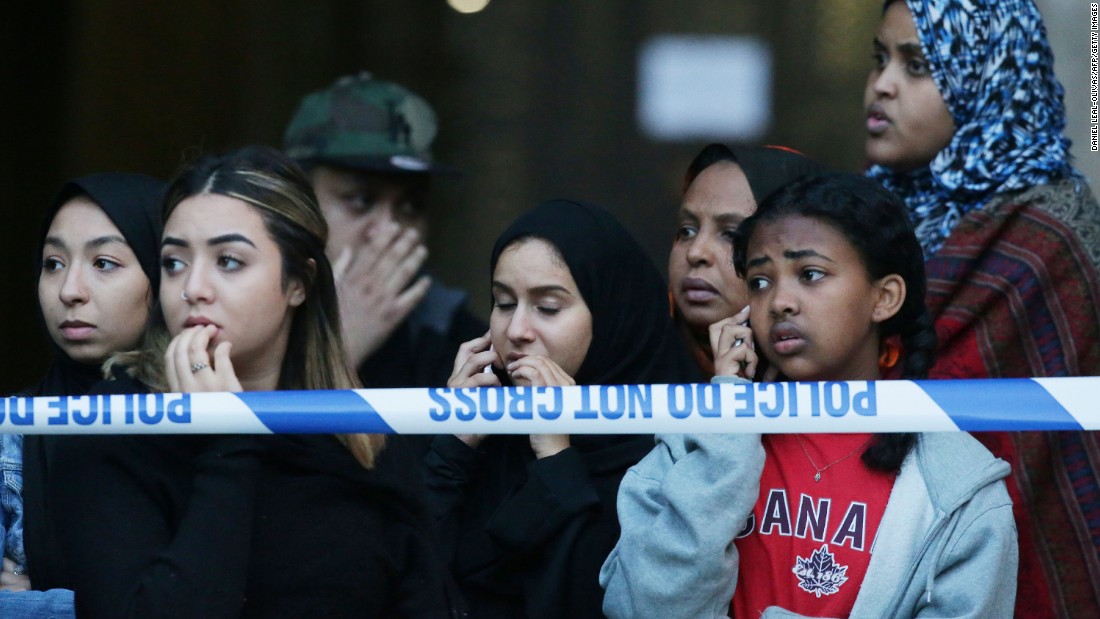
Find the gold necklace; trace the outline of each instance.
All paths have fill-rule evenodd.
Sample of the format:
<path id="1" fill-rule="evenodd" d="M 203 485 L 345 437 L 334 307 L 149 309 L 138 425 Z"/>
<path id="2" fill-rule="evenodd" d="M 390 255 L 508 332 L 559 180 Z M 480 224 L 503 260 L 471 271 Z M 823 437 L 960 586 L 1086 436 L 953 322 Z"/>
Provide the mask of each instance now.
<path id="1" fill-rule="evenodd" d="M 824 471 L 837 464 L 849 458 L 868 444 L 873 436 L 869 438 L 846 455 L 824 466 L 819 468 L 808 453 L 799 435 L 795 433 L 795 437 L 799 444 L 805 456 L 815 470 L 814 481 L 819 482 Z"/>

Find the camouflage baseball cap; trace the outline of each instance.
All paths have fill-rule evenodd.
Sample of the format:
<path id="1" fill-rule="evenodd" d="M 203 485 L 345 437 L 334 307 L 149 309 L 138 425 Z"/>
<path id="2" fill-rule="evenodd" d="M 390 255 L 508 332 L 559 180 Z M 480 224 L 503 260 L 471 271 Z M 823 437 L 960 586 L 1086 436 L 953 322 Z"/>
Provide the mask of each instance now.
<path id="1" fill-rule="evenodd" d="M 426 173 L 450 170 L 433 162 L 430 149 L 438 128 L 435 112 L 423 98 L 395 83 L 374 78 L 367 71 L 356 75 L 341 77 L 329 88 L 309 94 L 300 103 L 284 135 L 284 150 L 289 157 L 300 162 L 324 163 L 371 171 L 417 173 Z"/>

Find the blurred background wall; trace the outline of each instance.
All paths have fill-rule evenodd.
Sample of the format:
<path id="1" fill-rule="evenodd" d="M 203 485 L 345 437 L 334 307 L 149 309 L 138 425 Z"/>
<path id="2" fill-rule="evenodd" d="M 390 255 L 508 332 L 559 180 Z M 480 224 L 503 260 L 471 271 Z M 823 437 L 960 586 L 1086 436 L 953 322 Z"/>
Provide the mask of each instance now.
<path id="1" fill-rule="evenodd" d="M 38 378 L 50 355 L 35 318 L 31 263 L 43 209 L 62 180 L 94 171 L 127 170 L 167 177 L 187 158 L 254 142 L 278 145 L 285 124 L 302 94 L 328 85 L 339 75 L 365 70 L 406 85 L 434 103 L 442 124 L 435 157 L 462 169 L 461 177 L 439 179 L 432 192 L 431 269 L 441 280 L 471 290 L 474 310 L 488 315 L 487 260 L 492 241 L 517 213 L 549 197 L 577 197 L 605 205 L 619 215 L 664 271 L 683 170 L 706 138 L 660 142 L 647 138 L 636 122 L 637 61 L 642 45 L 657 35 L 751 35 L 763 40 L 771 54 L 770 121 L 761 142 L 790 145 L 839 170 L 862 169 L 862 93 L 881 2 L 872 0 L 493 0 L 480 13 L 460 14 L 441 0 L 183 0 L 171 3 L 124 0 L 63 0 L 40 3 L 8 2 L 0 20 L 3 114 L 0 118 L 0 181 L 4 195 L 0 236 L 4 254 L 0 309 L 0 393 L 7 393 Z M 1039 3 L 1047 18 L 1072 118 L 1070 128 L 1079 165 L 1093 179 L 1100 173 L 1100 159 L 1088 150 L 1088 5 L 1076 0 L 1046 0 Z"/>

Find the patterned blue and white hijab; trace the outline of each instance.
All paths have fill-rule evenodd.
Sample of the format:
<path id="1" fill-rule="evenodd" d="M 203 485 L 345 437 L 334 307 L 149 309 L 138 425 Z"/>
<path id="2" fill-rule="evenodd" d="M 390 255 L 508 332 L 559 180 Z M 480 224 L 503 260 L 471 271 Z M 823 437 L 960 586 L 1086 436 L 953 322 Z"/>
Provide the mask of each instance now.
<path id="1" fill-rule="evenodd" d="M 1062 134 L 1065 126 L 1064 89 L 1053 73 L 1053 56 L 1039 11 L 1031 0 L 905 0 L 912 14 L 934 80 L 954 120 L 956 131 L 950 143 L 926 168 L 902 174 L 881 166 L 872 166 L 866 173 L 905 199 L 927 259 L 938 250 L 959 220 L 969 211 L 982 207 L 996 194 L 1081 176 L 1070 164 L 1070 141 Z"/>

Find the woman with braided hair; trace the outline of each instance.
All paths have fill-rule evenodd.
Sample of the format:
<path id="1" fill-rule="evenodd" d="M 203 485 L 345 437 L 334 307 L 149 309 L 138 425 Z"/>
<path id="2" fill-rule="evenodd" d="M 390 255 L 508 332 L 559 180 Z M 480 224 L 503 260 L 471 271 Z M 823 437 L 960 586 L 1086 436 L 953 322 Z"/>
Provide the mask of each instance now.
<path id="1" fill-rule="evenodd" d="M 606 592 L 604 611 L 610 617 L 898 617 L 1003 617 L 1011 614 L 1016 586 L 1017 543 L 1011 503 L 1002 480 L 1010 468 L 966 433 L 856 434 L 658 435 L 656 448 L 624 477 L 617 502 L 622 536 L 599 575 Z M 904 207 L 895 196 L 861 176 L 836 174 L 797 181 L 772 195 L 737 228 L 733 263 L 748 285 L 751 327 L 729 323 L 711 332 L 718 383 L 756 364 L 759 351 L 786 381 L 869 381 L 881 378 L 880 349 L 884 338 L 899 337 L 904 352 L 902 365 L 905 378 L 923 379 L 932 363 L 936 337 L 924 301 L 924 260 Z"/>

